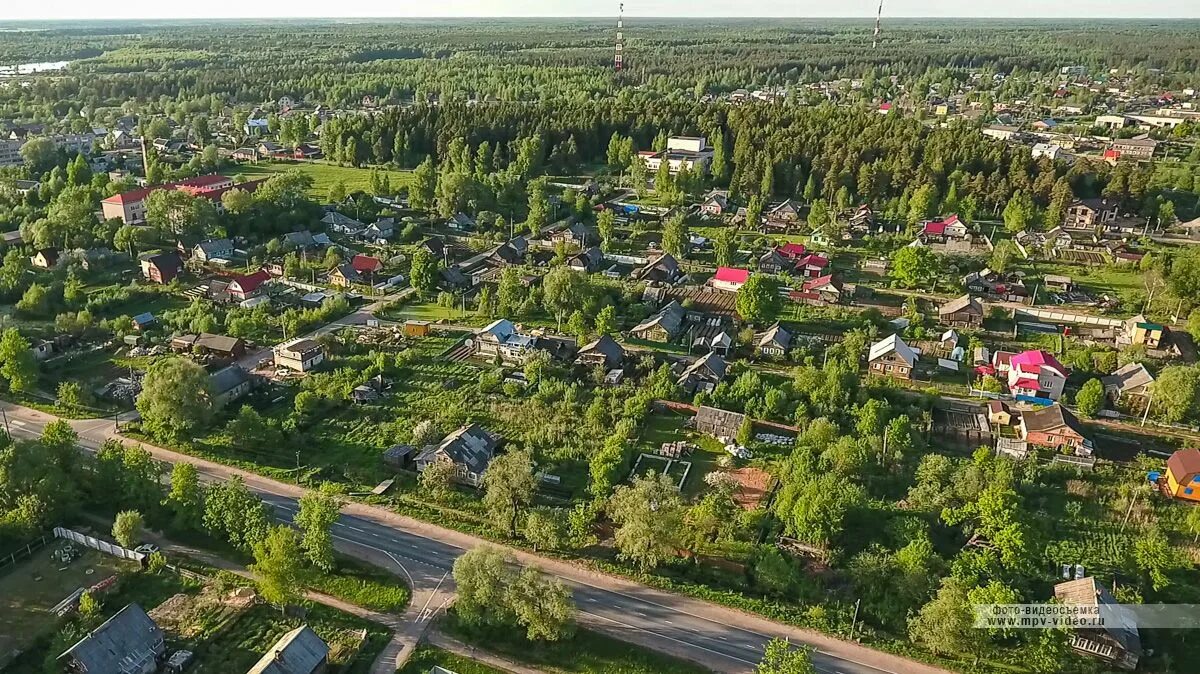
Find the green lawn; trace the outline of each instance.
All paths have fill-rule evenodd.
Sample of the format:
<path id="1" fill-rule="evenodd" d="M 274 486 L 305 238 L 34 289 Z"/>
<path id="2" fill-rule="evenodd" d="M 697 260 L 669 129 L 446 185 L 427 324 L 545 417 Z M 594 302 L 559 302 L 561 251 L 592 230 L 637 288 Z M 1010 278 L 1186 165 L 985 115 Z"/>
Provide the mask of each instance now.
<path id="1" fill-rule="evenodd" d="M 524 638 L 521 630 L 501 626 L 497 627 L 471 628 L 457 623 L 454 614 L 450 613 L 441 625 L 446 632 L 467 643 L 546 672 L 557 674 L 697 674 L 710 671 L 698 665 L 654 652 L 636 645 L 583 629 L 578 629 L 572 637 L 556 642 L 532 642 Z"/>
<path id="2" fill-rule="evenodd" d="M 256 164 L 241 164 L 228 171 L 232 175 L 242 174 L 251 179 L 267 178 L 274 174 L 280 173 L 295 169 L 312 177 L 314 183 L 309 191 L 310 196 L 319 201 L 325 200 L 331 187 L 340 181 L 344 182 L 348 193 L 369 190 L 371 168 L 358 168 L 319 162 L 279 162 L 271 163 L 263 162 Z M 411 171 L 383 170 L 394 189 L 408 184 L 411 179 Z"/>
<path id="3" fill-rule="evenodd" d="M 420 645 L 397 674 L 427 674 L 433 667 L 438 666 L 458 674 L 508 674 L 503 670 L 497 669 L 462 656 L 428 645 Z"/>
<path id="4" fill-rule="evenodd" d="M 60 621 L 49 610 L 79 587 L 88 587 L 115 573 L 132 570 L 136 565 L 90 550 L 72 562 L 65 564 L 52 560 L 51 553 L 65 545 L 63 541 L 55 541 L 10 570 L 5 570 L 0 578 L 0 663 L 4 661 L 2 655 L 27 646 L 41 636 L 51 631 Z"/>

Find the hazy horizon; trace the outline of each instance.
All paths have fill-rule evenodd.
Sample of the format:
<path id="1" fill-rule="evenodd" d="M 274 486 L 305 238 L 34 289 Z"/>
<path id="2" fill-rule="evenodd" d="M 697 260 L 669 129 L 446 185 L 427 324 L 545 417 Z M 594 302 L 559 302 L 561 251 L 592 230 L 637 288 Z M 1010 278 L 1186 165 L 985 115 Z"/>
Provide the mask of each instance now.
<path id="1" fill-rule="evenodd" d="M 384 19 L 595 18 L 616 16 L 618 1 L 597 3 L 593 0 L 443 0 L 434 11 L 426 6 L 399 7 L 382 0 L 350 0 L 338 4 L 339 13 L 331 16 L 328 3 L 311 0 L 261 0 L 251 3 L 218 0 L 202 5 L 171 5 L 149 0 L 130 0 L 110 6 L 76 0 L 61 0 L 51 6 L 28 3 L 11 3 L 0 12 L 0 21 L 163 20 L 276 19 Z M 1200 19 L 1200 0 L 1165 0 L 1156 4 L 1153 17 L 1132 4 L 1103 0 L 1062 0 L 1051 5 L 1035 0 L 977 0 L 966 9 L 958 0 L 884 0 L 883 20 L 892 19 L 1151 19 Z M 684 18 L 751 19 L 760 18 L 833 19 L 874 18 L 878 5 L 876 0 L 858 0 L 837 7 L 838 13 L 830 13 L 828 3 L 790 0 L 743 0 L 735 4 L 710 0 L 643 0 L 625 2 L 625 16 L 632 18 Z M 731 9 L 739 10 L 736 16 L 730 14 Z"/>

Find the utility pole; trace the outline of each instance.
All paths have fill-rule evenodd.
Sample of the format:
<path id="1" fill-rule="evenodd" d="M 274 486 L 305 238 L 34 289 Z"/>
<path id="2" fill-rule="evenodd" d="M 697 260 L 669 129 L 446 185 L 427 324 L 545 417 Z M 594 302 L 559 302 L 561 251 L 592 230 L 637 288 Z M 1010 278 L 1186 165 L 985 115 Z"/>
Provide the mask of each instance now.
<path id="1" fill-rule="evenodd" d="M 11 438 L 11 431 L 7 417 L 6 410 L 0 408 L 0 415 L 2 415 L 6 434 Z"/>

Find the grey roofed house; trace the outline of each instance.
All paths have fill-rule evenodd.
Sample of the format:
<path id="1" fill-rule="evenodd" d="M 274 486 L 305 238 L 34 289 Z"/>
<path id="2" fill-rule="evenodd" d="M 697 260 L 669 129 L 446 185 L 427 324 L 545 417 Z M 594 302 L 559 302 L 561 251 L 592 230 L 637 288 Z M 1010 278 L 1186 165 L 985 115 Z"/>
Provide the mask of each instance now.
<path id="1" fill-rule="evenodd" d="M 871 346 L 868 357 L 868 361 L 873 361 L 887 354 L 894 352 L 910 366 L 914 365 L 917 359 L 916 353 L 895 334 L 893 334 L 888 337 L 883 339 Z"/>
<path id="2" fill-rule="evenodd" d="M 577 354 L 576 362 L 584 365 L 593 364 L 602 364 L 607 368 L 619 367 L 626 357 L 625 349 L 610 336 L 606 334 L 580 348 Z"/>
<path id="3" fill-rule="evenodd" d="M 325 670 L 330 647 L 306 624 L 285 633 L 246 674 L 316 674 Z"/>
<path id="4" fill-rule="evenodd" d="M 310 248 L 316 245 L 315 239 L 311 232 L 306 230 L 295 232 L 289 232 L 283 235 L 282 239 L 284 243 L 292 246 L 298 249 L 305 249 Z"/>
<path id="5" fill-rule="evenodd" d="M 756 346 L 761 350 L 777 350 L 786 351 L 790 345 L 791 336 L 789 332 L 781 326 L 780 322 L 777 322 L 757 337 Z"/>
<path id="6" fill-rule="evenodd" d="M 570 257 L 567 263 L 572 269 L 580 270 L 589 272 L 599 268 L 604 259 L 603 253 L 599 247 L 593 246 Z"/>
<path id="7" fill-rule="evenodd" d="M 671 283 L 675 281 L 681 274 L 678 263 L 674 256 L 669 253 L 665 253 L 649 263 L 637 272 L 635 276 L 635 280 L 657 281 Z"/>
<path id="8" fill-rule="evenodd" d="M 206 258 L 210 258 L 231 252 L 234 247 L 232 242 L 228 239 L 218 239 L 205 241 L 198 243 L 196 247 Z"/>
<path id="9" fill-rule="evenodd" d="M 224 367 L 215 372 L 210 375 L 209 380 L 212 384 L 212 391 L 216 396 L 220 397 L 246 383 L 250 380 L 250 375 L 243 369 L 239 366 L 231 365 L 228 367 Z"/>
<path id="10" fill-rule="evenodd" d="M 498 443 L 497 439 L 479 425 L 473 423 L 461 427 L 447 436 L 438 444 L 425 447 L 416 458 L 418 472 L 437 460 L 450 460 L 458 469 L 458 480 L 473 486 L 479 485 L 483 474 L 492 460 Z"/>
<path id="11" fill-rule="evenodd" d="M 983 306 L 979 299 L 974 297 L 969 294 L 965 294 L 939 307 L 939 316 L 946 316 L 963 312 L 968 312 L 974 314 L 983 315 Z"/>
<path id="12" fill-rule="evenodd" d="M 671 338 L 679 332 L 686 313 L 678 301 L 673 300 L 658 312 L 631 330 L 633 334 L 641 333 L 654 328 L 661 328 Z"/>
<path id="13" fill-rule="evenodd" d="M 157 670 L 157 659 L 165 652 L 164 633 L 138 604 L 132 602 L 57 657 L 59 662 L 69 672 L 115 674 L 148 674 Z"/>
<path id="14" fill-rule="evenodd" d="M 474 229 L 476 221 L 472 218 L 461 212 L 460 211 L 447 220 L 447 226 L 453 229 L 464 230 Z"/>
<path id="15" fill-rule="evenodd" d="M 320 222 L 340 231 L 355 232 L 361 230 L 365 225 L 359 221 L 344 215 L 337 211 L 328 211 Z"/>
<path id="16" fill-rule="evenodd" d="M 690 390 L 709 390 L 725 378 L 727 371 L 727 363 L 720 355 L 713 351 L 699 358 L 691 364 L 682 372 L 677 381 L 678 384 Z"/>
<path id="17" fill-rule="evenodd" d="M 1142 363 L 1129 363 L 1107 376 L 1100 379 L 1109 395 L 1119 395 L 1129 393 L 1141 394 L 1151 384 L 1155 381 L 1153 377 Z"/>
<path id="18" fill-rule="evenodd" d="M 443 282 L 448 285 L 458 287 L 464 287 L 470 285 L 471 281 L 458 267 L 449 267 L 440 270 L 439 274 Z"/>

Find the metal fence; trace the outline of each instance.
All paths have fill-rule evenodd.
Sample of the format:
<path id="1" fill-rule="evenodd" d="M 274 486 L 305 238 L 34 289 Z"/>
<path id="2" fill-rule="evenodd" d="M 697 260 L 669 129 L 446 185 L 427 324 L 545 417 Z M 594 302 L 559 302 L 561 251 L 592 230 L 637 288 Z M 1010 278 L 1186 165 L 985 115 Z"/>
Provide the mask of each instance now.
<path id="1" fill-rule="evenodd" d="M 53 531 L 56 537 L 65 539 L 116 557 L 136 561 L 140 563 L 145 559 L 146 555 L 94 537 L 57 526 Z"/>

